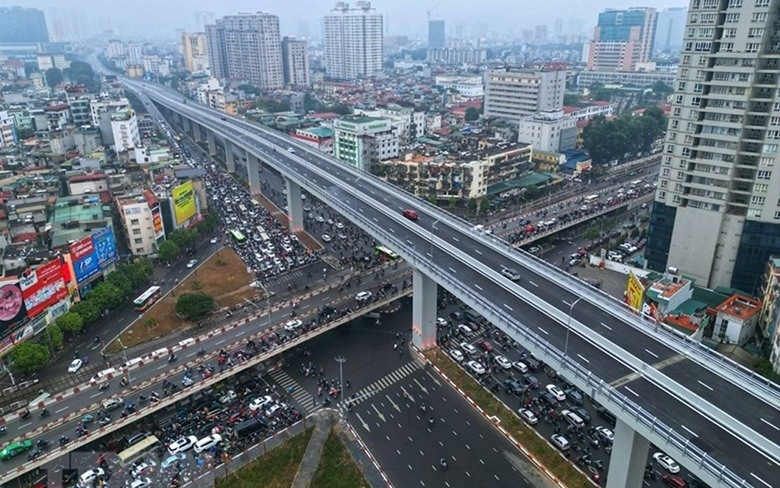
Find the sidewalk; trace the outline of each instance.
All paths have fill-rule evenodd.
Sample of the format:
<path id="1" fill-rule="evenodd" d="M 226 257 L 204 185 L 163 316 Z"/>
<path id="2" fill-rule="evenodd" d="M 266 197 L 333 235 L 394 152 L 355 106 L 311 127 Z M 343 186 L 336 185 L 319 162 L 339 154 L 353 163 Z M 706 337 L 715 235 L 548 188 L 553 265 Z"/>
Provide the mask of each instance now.
<path id="1" fill-rule="evenodd" d="M 324 445 L 330 433 L 334 415 L 330 412 L 318 412 L 315 416 L 315 428 L 293 482 L 292 488 L 308 488 L 310 485 L 316 472 L 324 447 Z"/>

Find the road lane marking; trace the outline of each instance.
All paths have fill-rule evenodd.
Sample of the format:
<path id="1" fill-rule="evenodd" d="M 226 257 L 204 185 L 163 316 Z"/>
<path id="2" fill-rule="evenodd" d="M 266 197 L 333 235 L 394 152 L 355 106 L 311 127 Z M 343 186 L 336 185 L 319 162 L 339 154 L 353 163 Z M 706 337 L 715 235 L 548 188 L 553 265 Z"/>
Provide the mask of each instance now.
<path id="1" fill-rule="evenodd" d="M 546 331 L 546 330 L 542 328 L 537 326 L 537 329 L 543 333 L 543 334 L 548 335 L 550 334 Z"/>
<path id="2" fill-rule="evenodd" d="M 699 380 L 697 380 L 698 383 L 706 388 L 710 391 L 714 391 L 712 387 L 711 387 L 705 383 Z"/>
<path id="3" fill-rule="evenodd" d="M 577 354 L 578 357 L 587 363 L 591 362 L 580 354 Z"/>
<path id="4" fill-rule="evenodd" d="M 646 352 L 650 355 L 657 359 L 658 357 L 658 355 L 647 349 L 645 349 L 645 353 Z"/>
<path id="5" fill-rule="evenodd" d="M 426 255 L 432 258 L 432 254 L 430 252 L 426 252 Z"/>
<path id="6" fill-rule="evenodd" d="M 374 217 L 371 219 L 378 223 L 378 221 L 376 217 Z"/>
<path id="7" fill-rule="evenodd" d="M 766 486 L 770 488 L 772 488 L 772 485 L 771 485 L 762 479 L 751 472 L 750 475 L 754 478 L 762 483 Z"/>
<path id="8" fill-rule="evenodd" d="M 216 343 L 214 344 L 219 345 L 225 342 L 227 340 L 223 339 L 221 340 L 216 342 Z"/>
<path id="9" fill-rule="evenodd" d="M 71 408 L 68 406 L 64 406 L 66 407 L 63 407 L 55 411 L 55 413 L 59 413 L 64 411 L 68 409 L 69 408 Z"/>
<path id="10" fill-rule="evenodd" d="M 611 331 L 612 329 L 611 327 L 602 322 L 601 321 L 600 325 Z"/>
<path id="11" fill-rule="evenodd" d="M 448 267 L 448 268 L 452 273 L 456 273 L 455 269 L 451 268 L 453 267 Z"/>
<path id="12" fill-rule="evenodd" d="M 481 291 L 483 290 L 481 286 L 480 288 L 480 286 L 475 284 L 474 286 Z"/>
<path id="13" fill-rule="evenodd" d="M 483 255 L 483 253 L 477 249 L 475 249 L 475 252 L 480 255 Z"/>
<path id="14" fill-rule="evenodd" d="M 31 426 L 31 422 L 29 423 L 28 423 L 18 426 L 19 431 L 20 430 L 25 428 Z"/>
<path id="15" fill-rule="evenodd" d="M 505 303 L 506 304 L 503 304 L 504 307 L 509 310 L 513 312 L 513 310 L 509 305 Z"/>
<path id="16" fill-rule="evenodd" d="M 639 395 L 631 389 L 630 388 L 626 386 L 624 389 L 637 397 L 639 397 Z"/>
<path id="17" fill-rule="evenodd" d="M 774 425 L 768 421 L 763 418 L 760 418 L 761 421 L 768 425 L 776 430 L 780 430 L 780 427 Z"/>
<path id="18" fill-rule="evenodd" d="M 529 280 L 529 284 L 535 287 L 538 287 L 538 284 L 534 283 L 536 282 L 530 281 Z"/>
<path id="19" fill-rule="evenodd" d="M 459 242 L 459 239 L 455 236 L 453 236 L 452 239 L 457 242 Z"/>
<path id="20" fill-rule="evenodd" d="M 688 432 L 689 433 L 693 436 L 698 438 L 698 435 L 694 432 L 688 428 L 684 425 L 681 424 L 681 428 Z"/>

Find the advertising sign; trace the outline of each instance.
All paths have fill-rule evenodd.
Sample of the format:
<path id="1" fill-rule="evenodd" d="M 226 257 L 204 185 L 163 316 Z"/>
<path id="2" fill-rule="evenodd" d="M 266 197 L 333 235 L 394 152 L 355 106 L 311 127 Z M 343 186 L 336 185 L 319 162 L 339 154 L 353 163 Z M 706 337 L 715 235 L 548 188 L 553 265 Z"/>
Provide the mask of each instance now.
<path id="1" fill-rule="evenodd" d="M 163 224 L 161 215 L 159 210 L 153 210 L 152 213 L 153 225 L 156 238 L 160 238 L 163 234 Z"/>
<path id="2" fill-rule="evenodd" d="M 172 190 L 172 196 L 174 207 L 174 212 L 177 224 L 180 225 L 184 222 L 193 217 L 197 211 L 195 199 L 195 194 L 192 182 L 188 181 Z"/>
<path id="3" fill-rule="evenodd" d="M 0 282 L 0 335 L 4 335 L 8 329 L 19 324 L 22 320 L 26 320 L 26 311 L 21 290 L 19 286 L 18 279 L 15 278 Z"/>
<path id="4" fill-rule="evenodd" d="M 98 272 L 99 268 L 98 261 L 91 236 L 87 236 L 76 242 L 69 247 L 76 279 L 78 283 L 83 282 Z"/>
<path id="5" fill-rule="evenodd" d="M 114 237 L 112 228 L 108 226 L 92 234 L 93 245 L 97 256 L 99 268 L 103 269 L 116 260 L 117 256 L 116 242 Z"/>
<path id="6" fill-rule="evenodd" d="M 67 286 L 62 274 L 62 262 L 59 258 L 47 263 L 33 271 L 30 271 L 20 276 L 19 283 L 27 312 L 27 316 L 32 319 L 52 305 L 68 296 Z"/>
<path id="7" fill-rule="evenodd" d="M 637 311 L 641 311 L 644 297 L 644 288 L 639 279 L 635 274 L 629 271 L 629 277 L 627 282 L 626 295 L 626 303 L 633 309 Z"/>

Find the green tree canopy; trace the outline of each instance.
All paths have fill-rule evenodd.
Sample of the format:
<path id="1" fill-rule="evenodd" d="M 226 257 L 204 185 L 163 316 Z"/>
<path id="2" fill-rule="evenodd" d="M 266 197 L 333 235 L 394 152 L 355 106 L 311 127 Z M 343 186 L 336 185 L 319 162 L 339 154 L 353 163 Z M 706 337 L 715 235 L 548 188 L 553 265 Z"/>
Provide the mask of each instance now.
<path id="1" fill-rule="evenodd" d="M 94 72 L 90 64 L 82 61 L 71 61 L 70 66 L 63 71 L 63 75 L 69 79 L 74 84 L 84 85 L 88 91 L 93 92 L 99 91 L 100 87 L 100 82 L 98 77 Z"/>
<path id="2" fill-rule="evenodd" d="M 107 281 L 115 286 L 120 292 L 123 298 L 126 298 L 130 296 L 133 290 L 133 284 L 130 278 L 125 274 L 118 271 L 114 271 L 109 274 L 107 278 Z"/>
<path id="3" fill-rule="evenodd" d="M 146 284 L 150 281 L 153 272 L 153 268 L 150 262 L 146 259 L 142 259 L 130 264 L 123 264 L 119 266 L 117 271 L 122 273 L 129 277 L 132 283 L 134 289 Z"/>
<path id="4" fill-rule="evenodd" d="M 178 259 L 180 255 L 180 248 L 176 243 L 171 240 L 167 240 L 160 244 L 158 252 L 158 257 L 163 260 L 169 262 L 174 261 Z"/>
<path id="5" fill-rule="evenodd" d="M 468 107 L 464 115 L 465 121 L 470 122 L 478 120 L 480 115 L 479 110 L 473 107 Z"/>
<path id="6" fill-rule="evenodd" d="M 195 232 L 189 230 L 183 229 L 176 229 L 168 235 L 168 239 L 172 241 L 181 249 L 185 249 L 191 246 L 195 242 L 196 236 Z"/>
<path id="7" fill-rule="evenodd" d="M 96 304 L 88 300 L 83 300 L 71 306 L 70 312 L 74 313 L 80 316 L 85 324 L 90 324 L 96 321 L 100 316 L 101 311 L 97 308 Z"/>
<path id="8" fill-rule="evenodd" d="M 175 312 L 186 320 L 191 320 L 205 316 L 212 311 L 215 303 L 213 297 L 204 294 L 196 293 L 185 293 L 178 297 L 175 306 Z"/>
<path id="9" fill-rule="evenodd" d="M 56 324 L 51 324 L 46 327 L 45 336 L 46 340 L 51 348 L 52 349 L 56 350 L 60 349 L 63 343 L 64 335 L 61 329 Z"/>
<path id="10" fill-rule="evenodd" d="M 82 330 L 84 323 L 83 317 L 79 314 L 72 311 L 69 311 L 57 318 L 55 323 L 63 332 L 73 335 L 78 334 Z"/>
<path id="11" fill-rule="evenodd" d="M 61 70 L 57 68 L 50 68 L 44 73 L 47 84 L 51 89 L 63 82 L 64 78 Z"/>
<path id="12" fill-rule="evenodd" d="M 9 355 L 13 369 L 20 372 L 29 373 L 36 371 L 49 360 L 49 349 L 45 346 L 31 341 L 27 341 L 13 347 Z"/>
<path id="13" fill-rule="evenodd" d="M 87 297 L 88 300 L 92 301 L 101 312 L 115 308 L 122 303 L 124 297 L 122 295 L 121 291 L 114 285 L 106 281 L 98 285 L 91 291 Z"/>

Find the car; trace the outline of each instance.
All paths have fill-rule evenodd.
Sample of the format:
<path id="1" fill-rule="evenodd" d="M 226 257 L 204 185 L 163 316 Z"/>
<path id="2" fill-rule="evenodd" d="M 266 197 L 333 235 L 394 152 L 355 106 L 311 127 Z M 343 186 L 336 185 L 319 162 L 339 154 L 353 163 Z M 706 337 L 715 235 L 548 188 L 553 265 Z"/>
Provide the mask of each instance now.
<path id="1" fill-rule="evenodd" d="M 490 342 L 485 339 L 481 339 L 477 342 L 477 346 L 484 350 L 486 352 L 491 353 L 495 350 L 493 346 Z"/>
<path id="2" fill-rule="evenodd" d="M 486 371 L 484 367 L 479 363 L 476 361 L 471 360 L 467 364 L 468 369 L 472 372 L 477 375 L 481 375 L 485 373 Z"/>
<path id="3" fill-rule="evenodd" d="M 188 261 L 186 265 L 187 268 L 192 268 L 197 264 L 198 260 L 196 259 L 192 259 Z"/>
<path id="4" fill-rule="evenodd" d="M 439 317 L 438 316 L 436 320 L 437 326 L 443 327 L 448 325 L 448 321 L 446 319 Z"/>
<path id="5" fill-rule="evenodd" d="M 274 401 L 271 396 L 265 395 L 267 396 L 262 396 L 255 399 L 250 402 L 249 407 L 251 411 L 263 410 Z"/>
<path id="6" fill-rule="evenodd" d="M 562 410 L 560 415 L 565 419 L 568 423 L 576 428 L 580 428 L 584 426 L 585 422 L 577 413 L 572 410 L 566 409 Z"/>
<path id="7" fill-rule="evenodd" d="M 22 441 L 13 442 L 1 450 L 0 451 L 0 460 L 6 460 L 31 449 L 34 446 L 30 440 L 24 440 Z"/>
<path id="8" fill-rule="evenodd" d="M 68 372 L 71 373 L 75 373 L 82 367 L 83 363 L 81 359 L 74 359 L 70 364 L 68 368 Z"/>
<path id="9" fill-rule="evenodd" d="M 512 363 L 505 357 L 500 355 L 496 355 L 494 359 L 497 365 L 503 369 L 508 370 L 512 368 Z"/>
<path id="10" fill-rule="evenodd" d="M 566 451 L 570 449 L 570 444 L 567 438 L 562 435 L 558 434 L 553 434 L 550 439 L 555 446 L 562 451 Z"/>
<path id="11" fill-rule="evenodd" d="M 595 409 L 597 414 L 601 417 L 608 421 L 609 424 L 614 427 L 616 424 L 616 417 L 610 411 L 603 407 L 599 405 L 595 405 Z"/>
<path id="12" fill-rule="evenodd" d="M 152 484 L 151 480 L 148 476 L 147 478 L 139 479 L 134 480 L 129 486 L 129 488 L 147 488 L 151 486 Z"/>
<path id="13" fill-rule="evenodd" d="M 466 342 L 462 342 L 459 346 L 468 356 L 472 357 L 478 355 L 478 352 L 476 348 L 472 345 Z"/>
<path id="14" fill-rule="evenodd" d="M 222 441 L 222 437 L 218 434 L 212 434 L 201 439 L 196 442 L 193 448 L 196 453 L 200 453 L 209 449 L 215 446 Z"/>
<path id="15" fill-rule="evenodd" d="M 116 409 L 122 407 L 124 404 L 122 397 L 115 397 L 102 401 L 102 408 L 108 411 Z"/>
<path id="16" fill-rule="evenodd" d="M 614 432 L 609 428 L 602 426 L 598 426 L 600 427 L 596 427 L 595 431 L 604 444 L 611 445 L 614 441 Z"/>
<path id="17" fill-rule="evenodd" d="M 335 225 L 338 230 L 343 230 L 345 227 L 343 223 L 339 222 L 335 224 Z"/>
<path id="18" fill-rule="evenodd" d="M 279 410 L 283 409 L 286 405 L 284 404 L 279 403 L 275 403 L 271 405 L 265 410 L 265 414 L 266 418 L 270 418 L 274 416 L 278 413 Z"/>
<path id="19" fill-rule="evenodd" d="M 149 459 L 133 467 L 130 473 L 133 478 L 138 478 L 142 475 L 148 470 L 150 470 L 156 466 L 156 464 L 153 460 Z"/>
<path id="20" fill-rule="evenodd" d="M 219 240 L 219 238 L 217 237 L 213 237 L 210 239 L 210 243 L 213 244 L 217 244 Z"/>
<path id="21" fill-rule="evenodd" d="M 409 209 L 405 209 L 402 213 L 404 217 L 405 217 L 410 220 L 414 221 L 418 220 L 419 216 L 417 212 L 415 210 Z"/>
<path id="22" fill-rule="evenodd" d="M 294 148 L 290 147 L 288 147 L 287 150 L 287 152 L 291 153 L 295 153 L 295 152 Z"/>
<path id="23" fill-rule="evenodd" d="M 525 374 L 522 378 L 523 383 L 531 389 L 537 390 L 540 386 L 540 383 L 538 379 L 534 376 L 533 375 Z"/>
<path id="24" fill-rule="evenodd" d="M 105 475 L 105 471 L 101 468 L 95 468 L 87 471 L 81 474 L 79 478 L 81 484 L 86 486 L 90 486 L 99 478 Z"/>
<path id="25" fill-rule="evenodd" d="M 194 379 L 190 376 L 186 375 L 182 378 L 182 382 L 181 382 L 183 387 L 188 387 L 194 384 Z"/>
<path id="26" fill-rule="evenodd" d="M 510 268 L 502 268 L 501 273 L 503 276 L 511 280 L 512 281 L 517 281 L 520 279 L 520 275 L 518 271 L 516 269 Z"/>
<path id="27" fill-rule="evenodd" d="M 332 238 L 327 234 L 323 234 L 321 237 L 324 242 L 331 242 L 332 240 Z"/>
<path id="28" fill-rule="evenodd" d="M 545 391 L 539 394 L 539 398 L 542 402 L 547 404 L 550 408 L 558 408 L 558 402 L 555 396 L 548 392 L 549 391 Z"/>
<path id="29" fill-rule="evenodd" d="M 299 328 L 304 324 L 301 320 L 293 319 L 295 320 L 290 320 L 285 323 L 284 328 L 285 331 L 292 332 Z"/>
<path id="30" fill-rule="evenodd" d="M 564 390 L 564 393 L 571 404 L 576 405 L 582 405 L 584 401 L 582 394 L 578 391 L 572 388 Z"/>
<path id="31" fill-rule="evenodd" d="M 454 348 L 449 351 L 450 356 L 457 362 L 462 362 L 465 358 L 465 357 L 462 351 L 456 348 Z"/>
<path id="32" fill-rule="evenodd" d="M 583 407 L 575 407 L 577 408 L 573 408 L 573 411 L 577 413 L 583 420 L 586 424 L 590 424 L 592 420 L 592 418 L 589 412 Z"/>
<path id="33" fill-rule="evenodd" d="M 372 293 L 369 291 L 364 291 L 357 293 L 355 296 L 355 300 L 359 302 L 363 302 L 367 301 L 372 297 Z"/>
<path id="34" fill-rule="evenodd" d="M 528 372 L 528 366 L 524 363 L 520 361 L 516 361 L 512 362 L 512 368 L 524 374 Z"/>
<path id="35" fill-rule="evenodd" d="M 519 382 L 515 380 L 511 379 L 506 379 L 504 382 L 505 393 L 509 394 L 513 394 L 517 396 L 521 396 L 525 390 L 525 387 Z"/>
<path id="36" fill-rule="evenodd" d="M 316 220 L 317 223 L 324 223 L 325 221 L 323 217 L 321 216 L 317 216 L 315 220 Z"/>
<path id="37" fill-rule="evenodd" d="M 161 468 L 165 469 L 176 464 L 177 463 L 186 459 L 186 455 L 180 452 L 166 457 L 161 463 Z"/>
<path id="38" fill-rule="evenodd" d="M 680 467 L 676 462 L 676 461 L 669 456 L 661 452 L 656 452 L 658 453 L 653 454 L 653 459 L 660 465 L 670 473 L 673 474 L 679 473 Z"/>
<path id="39" fill-rule="evenodd" d="M 457 327 L 457 331 L 466 337 L 469 337 L 473 335 L 473 331 L 468 325 L 464 324 L 459 324 Z"/>
<path id="40" fill-rule="evenodd" d="M 519 416 L 529 425 L 535 425 L 538 423 L 538 419 L 534 412 L 529 409 L 519 409 L 518 412 Z"/>
<path id="41" fill-rule="evenodd" d="M 668 486 L 675 488 L 688 488 L 688 483 L 684 479 L 679 476 L 672 475 L 668 474 L 664 474 L 662 477 L 662 481 Z"/>
<path id="42" fill-rule="evenodd" d="M 565 401 L 566 397 L 565 393 L 559 388 L 553 384 L 546 385 L 546 390 L 559 402 Z"/>
<path id="43" fill-rule="evenodd" d="M 182 437 L 178 439 L 169 445 L 168 448 L 169 453 L 173 455 L 185 452 L 189 450 L 197 441 L 197 437 L 190 435 L 191 436 Z"/>

